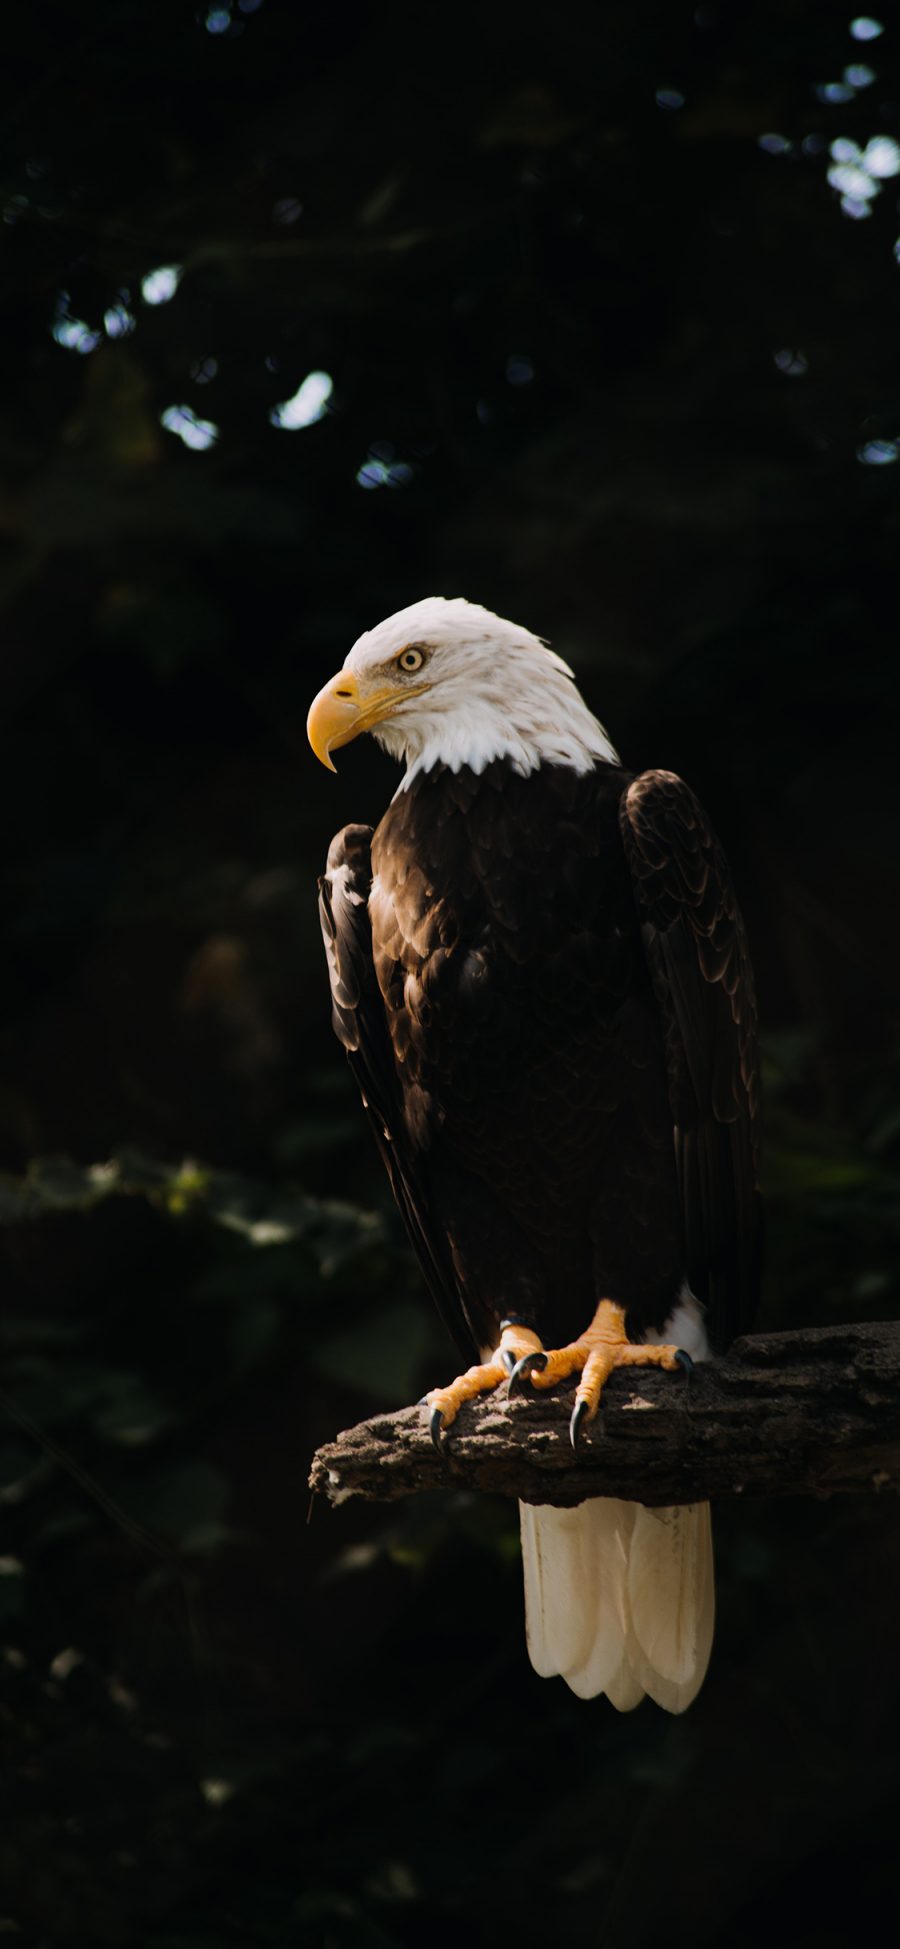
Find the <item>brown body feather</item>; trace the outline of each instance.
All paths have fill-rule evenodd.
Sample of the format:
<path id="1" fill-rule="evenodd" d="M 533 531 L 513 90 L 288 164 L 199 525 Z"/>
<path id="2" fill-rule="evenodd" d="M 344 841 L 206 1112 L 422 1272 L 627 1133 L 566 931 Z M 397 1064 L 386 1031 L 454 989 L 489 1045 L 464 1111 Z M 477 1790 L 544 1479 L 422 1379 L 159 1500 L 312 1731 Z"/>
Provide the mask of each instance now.
<path id="1" fill-rule="evenodd" d="M 712 1341 L 723 1345 L 751 1316 L 759 1273 L 759 1204 L 756 1180 L 757 1067 L 755 1002 L 743 927 L 723 855 L 694 796 L 670 773 L 629 774 L 601 761 L 589 772 L 546 765 L 524 778 L 498 760 L 479 774 L 434 767 L 397 795 L 377 830 L 350 826 L 333 841 L 322 886 L 322 920 L 331 973 L 335 1025 L 359 1082 L 400 1210 L 440 1310 L 465 1353 L 496 1340 L 499 1319 L 515 1315 L 557 1346 L 584 1330 L 601 1296 L 623 1305 L 631 1338 L 662 1327 L 685 1280 L 708 1307 Z"/>

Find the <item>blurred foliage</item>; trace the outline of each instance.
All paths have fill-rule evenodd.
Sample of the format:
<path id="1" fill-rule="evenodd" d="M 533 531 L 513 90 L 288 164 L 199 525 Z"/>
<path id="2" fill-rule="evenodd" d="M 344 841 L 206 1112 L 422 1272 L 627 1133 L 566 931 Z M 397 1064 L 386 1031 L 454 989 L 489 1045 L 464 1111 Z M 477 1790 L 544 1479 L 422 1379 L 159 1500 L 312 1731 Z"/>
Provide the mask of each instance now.
<path id="1" fill-rule="evenodd" d="M 310 1450 L 365 1411 L 411 1398 L 453 1366 L 387 1202 L 354 1091 L 332 1042 L 313 893 L 331 833 L 348 818 L 376 818 L 394 786 L 386 759 L 355 746 L 334 781 L 316 769 L 303 743 L 307 703 L 362 628 L 425 592 L 463 593 L 528 622 L 568 653 L 629 764 L 667 764 L 690 778 L 722 831 L 749 919 L 766 1031 L 769 1325 L 897 1314 L 900 1122 L 896 582 L 900 498 L 895 149 L 900 137 L 897 23 L 860 42 L 846 8 L 824 3 L 458 7 L 438 21 L 402 4 L 305 10 L 281 0 L 99 0 L 90 8 L 17 6 L 0 84 L 3 335 L 0 780 L 6 932 L 0 1036 L 0 1390 L 0 1628 L 9 1801 L 0 1838 L 1 1928 L 30 1942 L 194 1949 L 214 1944 L 416 1945 L 564 1936 L 573 1949 L 686 1938 L 743 1949 L 780 1920 L 798 1944 L 856 1941 L 888 1886 L 900 1773 L 900 1539 L 894 1503 L 734 1508 L 719 1513 L 720 1630 L 709 1684 L 684 1723 L 584 1706 L 526 1666 L 513 1511 L 464 1499 L 306 1517 Z"/>

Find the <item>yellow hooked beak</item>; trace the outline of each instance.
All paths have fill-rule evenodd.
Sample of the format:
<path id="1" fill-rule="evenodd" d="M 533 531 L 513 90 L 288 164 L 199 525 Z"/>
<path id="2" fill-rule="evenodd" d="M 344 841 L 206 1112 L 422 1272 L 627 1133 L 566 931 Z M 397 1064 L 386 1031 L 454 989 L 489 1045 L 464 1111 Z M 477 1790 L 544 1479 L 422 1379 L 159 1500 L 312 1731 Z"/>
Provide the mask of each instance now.
<path id="1" fill-rule="evenodd" d="M 322 688 L 311 705 L 307 721 L 307 735 L 315 755 L 326 768 L 336 771 L 331 759 L 331 752 L 342 747 L 386 717 L 411 695 L 419 694 L 426 686 L 404 686 L 400 688 L 387 684 L 361 692 L 358 680 L 354 673 L 345 669 L 341 671 Z"/>

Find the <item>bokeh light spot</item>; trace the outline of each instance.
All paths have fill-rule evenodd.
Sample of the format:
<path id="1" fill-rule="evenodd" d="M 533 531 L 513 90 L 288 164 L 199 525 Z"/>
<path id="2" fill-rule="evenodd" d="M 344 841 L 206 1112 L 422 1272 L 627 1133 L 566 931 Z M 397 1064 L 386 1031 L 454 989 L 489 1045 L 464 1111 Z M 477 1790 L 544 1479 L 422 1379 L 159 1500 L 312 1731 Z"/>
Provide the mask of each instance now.
<path id="1" fill-rule="evenodd" d="M 872 199 L 879 194 L 882 182 L 900 173 L 900 145 L 890 136 L 878 135 L 871 138 L 863 149 L 850 138 L 836 138 L 830 146 L 831 164 L 827 171 L 828 182 L 841 195 L 841 208 L 846 215 L 856 220 L 870 216 Z"/>
<path id="2" fill-rule="evenodd" d="M 64 291 L 59 294 L 53 321 L 50 328 L 54 341 L 63 348 L 84 356 L 93 352 L 101 341 L 102 333 L 90 326 L 87 322 L 71 315 L 69 292 Z"/>
<path id="3" fill-rule="evenodd" d="M 862 166 L 850 163 L 835 163 L 828 169 L 827 178 L 830 185 L 845 195 L 856 199 L 867 200 L 879 193 L 879 186 Z"/>
<path id="4" fill-rule="evenodd" d="M 815 84 L 812 91 L 818 100 L 827 105 L 843 105 L 852 100 L 855 92 L 853 88 L 844 82 L 833 82 L 822 84 Z"/>
<path id="5" fill-rule="evenodd" d="M 661 108 L 673 111 L 681 109 L 685 104 L 685 96 L 679 90 L 672 88 L 661 88 L 656 90 L 655 98 L 657 105 Z"/>
<path id="6" fill-rule="evenodd" d="M 849 30 L 852 37 L 858 41 L 867 42 L 877 38 L 884 32 L 882 23 L 873 17 L 861 16 L 851 20 Z"/>
<path id="7" fill-rule="evenodd" d="M 533 362 L 525 355 L 512 352 L 506 360 L 505 374 L 507 382 L 514 387 L 522 387 L 532 383 L 535 376 L 535 368 Z"/>
<path id="8" fill-rule="evenodd" d="M 117 303 L 107 309 L 104 314 L 104 328 L 107 336 L 112 339 L 116 339 L 129 335 L 135 328 L 135 319 L 133 315 L 124 304 Z"/>
<path id="9" fill-rule="evenodd" d="M 857 458 L 861 464 L 869 466 L 883 466 L 893 464 L 900 455 L 900 446 L 897 441 L 886 439 L 876 439 L 867 442 L 857 449 Z"/>
<path id="10" fill-rule="evenodd" d="M 791 149 L 792 145 L 790 141 L 782 135 L 776 132 L 764 132 L 758 139 L 758 147 L 768 154 L 777 155 L 785 154 Z"/>
<path id="11" fill-rule="evenodd" d="M 312 425 L 324 416 L 328 402 L 333 392 L 333 380 L 327 372 L 316 370 L 308 374 L 292 397 L 272 408 L 269 414 L 270 423 L 284 430 L 297 430 Z"/>
<path id="12" fill-rule="evenodd" d="M 829 152 L 834 161 L 840 163 L 855 163 L 862 157 L 862 151 L 858 143 L 848 138 L 837 138 L 831 143 Z"/>
<path id="13" fill-rule="evenodd" d="M 174 296 L 179 286 L 183 273 L 183 266 L 176 264 L 168 264 L 156 268 L 147 274 L 141 281 L 141 292 L 144 302 L 151 306 L 156 306 L 169 302 Z"/>
<path id="14" fill-rule="evenodd" d="M 845 67 L 843 74 L 844 82 L 856 90 L 862 90 L 873 84 L 877 77 L 875 71 L 865 64 L 861 63 L 855 63 Z"/>
<path id="15" fill-rule="evenodd" d="M 205 21 L 206 31 L 213 35 L 220 35 L 226 33 L 231 25 L 231 17 L 230 10 L 222 6 L 214 6 L 208 10 Z"/>
<path id="16" fill-rule="evenodd" d="M 886 179 L 900 174 L 900 145 L 890 136 L 880 135 L 874 137 L 867 143 L 862 159 L 863 166 L 873 178 Z"/>
<path id="17" fill-rule="evenodd" d="M 57 343 L 67 349 L 74 350 L 83 356 L 92 352 L 100 341 L 100 334 L 91 330 L 83 321 L 72 319 L 59 321 L 52 329 L 52 334 Z"/>
<path id="18" fill-rule="evenodd" d="M 160 415 L 161 424 L 169 431 L 179 437 L 187 448 L 194 451 L 204 451 L 214 445 L 219 436 L 219 428 L 213 422 L 201 419 L 187 405 L 173 405 L 163 410 Z"/>
<path id="19" fill-rule="evenodd" d="M 414 477 L 414 468 L 408 463 L 395 459 L 396 449 L 392 442 L 377 440 L 372 442 L 366 459 L 355 475 L 357 484 L 367 491 L 383 487 L 395 488 L 407 485 Z"/>
<path id="20" fill-rule="evenodd" d="M 302 214 L 303 206 L 300 200 L 292 195 L 277 199 L 273 206 L 272 213 L 274 221 L 284 226 L 288 226 L 298 221 Z"/>
<path id="21" fill-rule="evenodd" d="M 775 352 L 773 356 L 775 365 L 780 372 L 789 376 L 796 377 L 805 375 L 808 370 L 808 360 L 803 352 L 797 348 L 781 348 Z"/>
<path id="22" fill-rule="evenodd" d="M 357 484 L 365 490 L 370 490 L 383 485 L 386 478 L 386 470 L 382 462 L 375 460 L 369 460 L 357 471 L 356 478 Z"/>

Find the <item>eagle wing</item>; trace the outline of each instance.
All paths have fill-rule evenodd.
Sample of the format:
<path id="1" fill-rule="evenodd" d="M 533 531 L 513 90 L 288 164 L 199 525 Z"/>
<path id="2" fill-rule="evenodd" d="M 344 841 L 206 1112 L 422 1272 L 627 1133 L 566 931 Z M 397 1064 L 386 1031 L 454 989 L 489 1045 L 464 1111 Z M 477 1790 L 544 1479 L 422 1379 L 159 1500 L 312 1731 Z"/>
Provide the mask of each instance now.
<path id="1" fill-rule="evenodd" d="M 706 1304 L 712 1343 L 720 1348 L 750 1323 L 758 1294 L 761 1256 L 761 1218 L 758 1185 L 758 1119 L 759 1085 L 756 1000 L 746 935 L 724 854 L 696 797 L 676 775 L 654 770 L 638 776 L 621 797 L 620 821 L 651 979 L 663 1019 L 677 1169 L 691 1290 Z"/>
<path id="2" fill-rule="evenodd" d="M 371 847 L 373 828 L 352 824 L 341 831 L 330 844 L 325 875 L 319 880 L 319 911 L 331 985 L 333 1026 L 361 1090 L 363 1102 L 396 1201 L 425 1278 L 446 1325 L 467 1359 L 472 1357 L 472 1340 L 443 1238 L 431 1220 L 424 1158 L 415 1154 L 406 1129 L 391 1040 L 375 970 L 368 902 L 372 882 Z"/>

